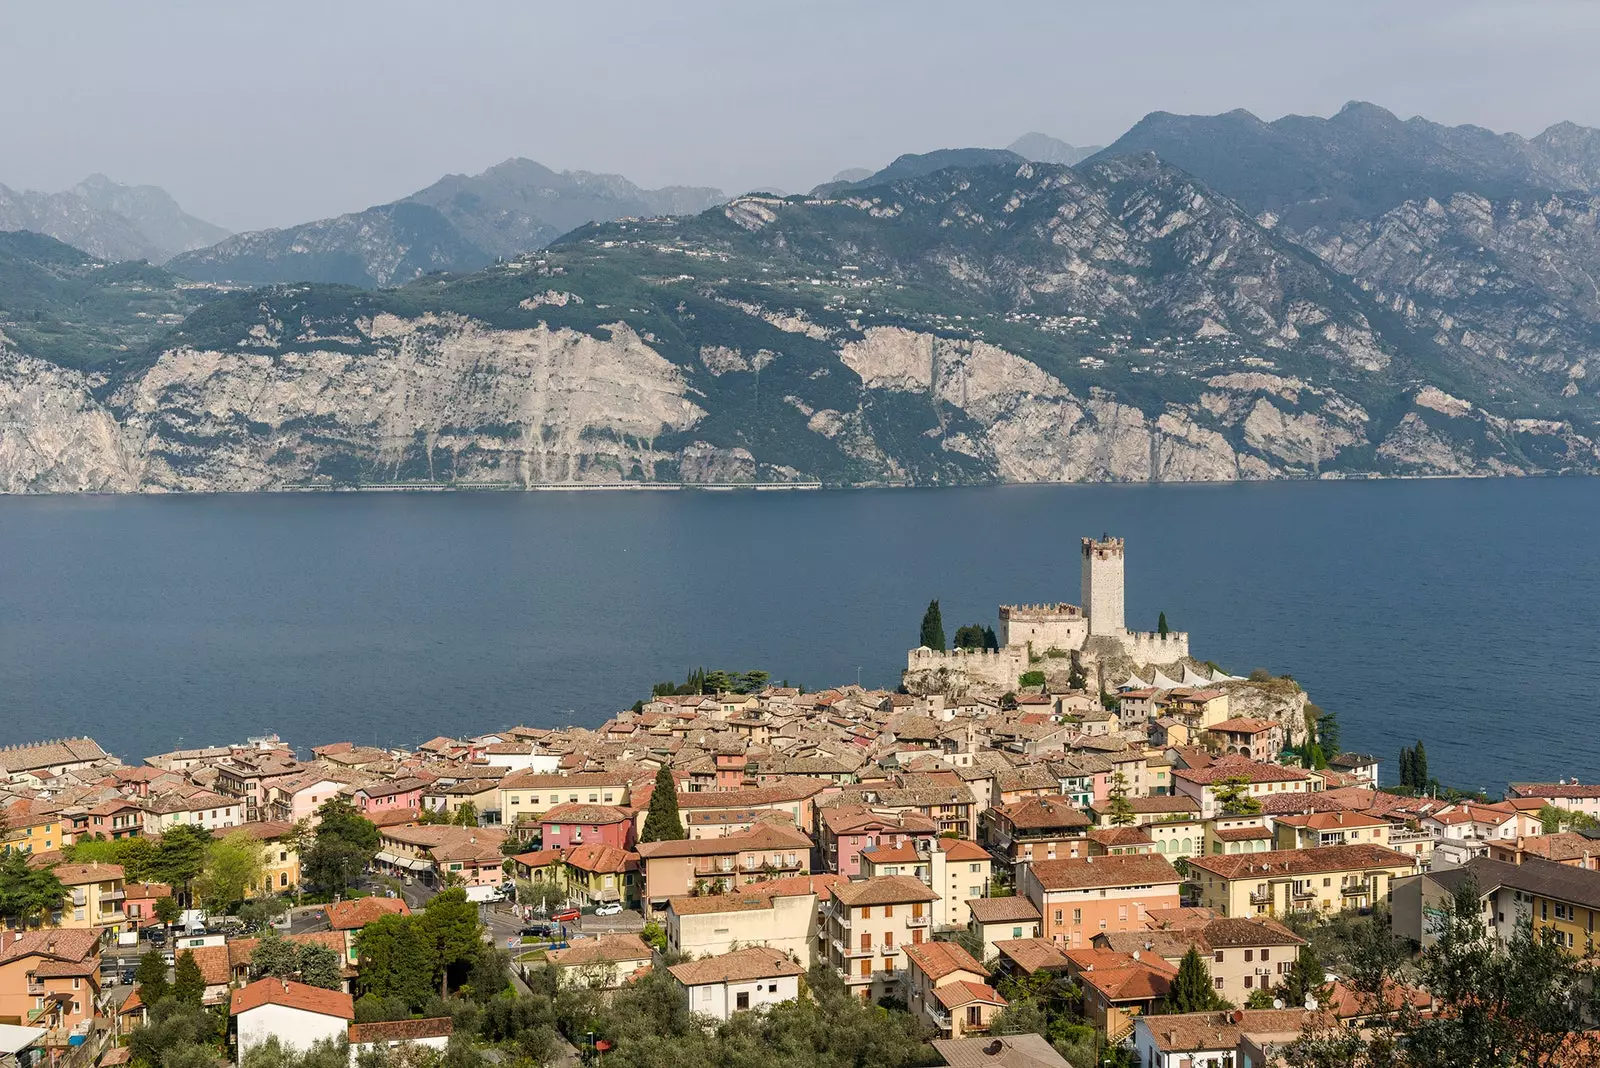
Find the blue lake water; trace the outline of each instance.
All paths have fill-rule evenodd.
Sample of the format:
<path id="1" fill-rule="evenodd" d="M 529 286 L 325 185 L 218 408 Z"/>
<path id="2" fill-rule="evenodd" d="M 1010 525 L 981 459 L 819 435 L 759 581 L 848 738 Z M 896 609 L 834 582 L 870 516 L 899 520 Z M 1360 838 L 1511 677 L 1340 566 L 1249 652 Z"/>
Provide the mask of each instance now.
<path id="1" fill-rule="evenodd" d="M 928 599 L 941 598 L 947 633 L 963 622 L 994 622 L 997 603 L 1078 598 L 1078 537 L 1105 531 L 1128 538 L 1128 624 L 1153 629 L 1159 611 L 1192 635 L 1193 652 L 1241 675 L 1258 666 L 1292 674 L 1343 723 L 1344 747 L 1378 753 L 1390 778 L 1399 746 L 1424 738 L 1433 773 L 1446 782 L 1495 788 L 1521 778 L 1600 777 L 1600 565 L 1600 479 L 1158 486 L 1070 486 L 796 493 L 339 494 L 130 498 L 0 498 L 0 742 L 88 732 L 127 760 L 172 747 L 223 743 L 271 729 L 300 747 L 343 738 L 394 745 L 527 723 L 595 723 L 694 666 L 760 669 L 812 688 L 853 681 L 894 686 Z"/>

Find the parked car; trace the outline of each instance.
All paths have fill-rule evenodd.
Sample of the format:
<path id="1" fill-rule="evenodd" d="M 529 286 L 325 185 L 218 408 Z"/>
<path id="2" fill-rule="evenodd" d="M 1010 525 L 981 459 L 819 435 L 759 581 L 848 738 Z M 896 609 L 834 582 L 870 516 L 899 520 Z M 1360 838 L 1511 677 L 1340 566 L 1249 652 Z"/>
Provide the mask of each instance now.
<path id="1" fill-rule="evenodd" d="M 120 974 L 119 981 L 121 985 L 132 985 L 135 981 L 135 968 L 123 968 Z"/>
<path id="2" fill-rule="evenodd" d="M 146 932 L 146 937 L 152 947 L 157 947 L 164 946 L 167 940 L 165 932 L 160 927 L 151 927 Z"/>
<path id="3" fill-rule="evenodd" d="M 554 923 L 568 923 L 576 921 L 581 917 L 581 911 L 576 908 L 567 908 L 554 913 L 551 918 Z"/>
<path id="4" fill-rule="evenodd" d="M 554 932 L 552 925 L 547 923 L 535 923 L 523 927 L 520 932 L 521 936 L 531 938 L 549 938 Z"/>
<path id="5" fill-rule="evenodd" d="M 595 916 L 608 916 L 620 914 L 624 911 L 623 906 L 619 903 L 614 902 L 601 905 L 595 909 Z"/>

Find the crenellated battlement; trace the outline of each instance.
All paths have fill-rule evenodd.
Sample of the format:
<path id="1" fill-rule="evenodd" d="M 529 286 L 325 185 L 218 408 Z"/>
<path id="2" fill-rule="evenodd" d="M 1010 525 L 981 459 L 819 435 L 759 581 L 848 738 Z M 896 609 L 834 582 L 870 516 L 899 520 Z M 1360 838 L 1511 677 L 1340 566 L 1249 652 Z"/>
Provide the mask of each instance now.
<path id="1" fill-rule="evenodd" d="M 1062 602 L 1051 604 L 1003 605 L 999 607 L 999 618 L 1004 621 L 1016 620 L 1021 621 L 1052 621 L 1064 618 L 1084 618 L 1083 609 L 1078 605 Z"/>

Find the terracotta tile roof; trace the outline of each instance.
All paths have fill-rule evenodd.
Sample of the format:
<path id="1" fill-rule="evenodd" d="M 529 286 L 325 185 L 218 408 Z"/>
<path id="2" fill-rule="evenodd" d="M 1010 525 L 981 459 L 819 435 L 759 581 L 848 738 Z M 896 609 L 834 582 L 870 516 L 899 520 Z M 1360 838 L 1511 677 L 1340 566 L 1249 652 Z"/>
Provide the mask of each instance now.
<path id="1" fill-rule="evenodd" d="M 569 848 L 564 855 L 564 863 L 583 871 L 607 873 L 620 873 L 638 869 L 640 862 L 639 854 L 607 844 L 585 844 Z"/>
<path id="2" fill-rule="evenodd" d="M 1163 1052 L 1198 1052 L 1236 1049 L 1240 1039 L 1245 1033 L 1273 1033 L 1296 1032 L 1302 1030 L 1310 1014 L 1302 1009 L 1273 1010 L 1269 1009 L 1145 1016 L 1140 1019 L 1149 1029 L 1157 1048 Z"/>
<path id="3" fill-rule="evenodd" d="M 347 1029 L 348 1042 L 352 1045 L 360 1044 L 417 1041 L 422 1039 L 448 1037 L 453 1034 L 453 1019 L 448 1017 L 410 1019 L 369 1023 L 351 1023 Z"/>
<path id="4" fill-rule="evenodd" d="M 782 877 L 746 884 L 740 888 L 742 893 L 750 894 L 757 893 L 775 896 L 802 896 L 808 894 L 816 894 L 820 897 L 826 897 L 834 887 L 848 882 L 847 876 L 825 873 L 821 874 Z"/>
<path id="5" fill-rule="evenodd" d="M 905 843 L 898 846 L 881 846 L 868 850 L 863 850 L 860 855 L 862 859 L 874 865 L 897 863 L 915 863 L 919 858 L 915 846 L 909 843 Z"/>
<path id="6" fill-rule="evenodd" d="M 353 1006 L 351 996 L 342 992 L 323 989 L 283 979 L 265 978 L 233 991 L 230 1004 L 230 1015 L 236 1015 L 271 1004 L 343 1019 L 348 1021 L 353 1019 Z"/>
<path id="7" fill-rule="evenodd" d="M 1233 717 L 1213 725 L 1205 729 L 1216 732 L 1225 732 L 1249 734 L 1262 733 L 1278 727 L 1277 723 L 1273 721 L 1244 717 Z"/>
<path id="8" fill-rule="evenodd" d="M 559 848 L 553 848 L 518 854 L 512 858 L 515 862 L 531 868 L 544 867 L 550 864 L 558 862 L 562 859 L 563 850 Z"/>
<path id="9" fill-rule="evenodd" d="M 979 924 L 1029 922 L 1041 920 L 1040 912 L 1027 898 L 1019 896 L 1010 897 L 968 899 L 967 903 L 973 917 Z"/>
<path id="10" fill-rule="evenodd" d="M 728 982 L 739 982 L 757 979 L 803 975 L 805 970 L 780 951 L 769 947 L 750 947 L 710 958 L 682 963 L 667 968 L 673 977 L 685 986 L 694 986 Z"/>
<path id="11" fill-rule="evenodd" d="M 1278 816 L 1276 823 L 1293 827 L 1302 827 L 1316 831 L 1389 826 L 1389 821 L 1378 817 L 1355 811 L 1345 810 Z"/>
<path id="12" fill-rule="evenodd" d="M 940 838 L 937 843 L 940 850 L 945 853 L 948 860 L 961 862 L 980 861 L 992 861 L 991 855 L 978 843 L 965 839 Z"/>
<path id="13" fill-rule="evenodd" d="M 1153 840 L 1144 828 L 1137 826 L 1114 827 L 1093 829 L 1088 832 L 1087 837 L 1105 847 L 1112 848 L 1145 845 L 1153 845 Z"/>
<path id="14" fill-rule="evenodd" d="M 810 850 L 812 843 L 808 835 L 793 826 L 779 823 L 758 823 L 745 832 L 712 838 L 641 843 L 637 853 L 646 860 L 664 857 L 710 856 L 738 853 L 743 850 L 771 849 Z"/>
<path id="15" fill-rule="evenodd" d="M 1047 938 L 1035 937 L 1031 938 L 999 940 L 993 944 L 1002 957 L 1012 960 L 1025 974 L 1032 974 L 1040 970 L 1064 970 L 1072 963 L 1058 944 Z"/>
<path id="16" fill-rule="evenodd" d="M 286 935 L 282 936 L 289 942 L 299 945 L 315 944 L 324 946 L 337 954 L 343 962 L 346 954 L 346 939 L 344 933 L 330 930 Z M 261 940 L 257 938 L 230 939 L 227 943 L 229 966 L 235 969 L 248 966 L 252 962 L 254 950 Z"/>
<path id="17" fill-rule="evenodd" d="M 545 810 L 539 818 L 541 823 L 607 825 L 631 821 L 635 815 L 629 810 L 613 805 L 578 803 L 562 803 Z"/>
<path id="18" fill-rule="evenodd" d="M 1098 967 L 1082 972 L 1079 977 L 1080 982 L 1095 989 L 1109 1002 L 1150 1000 L 1166 996 L 1170 990 L 1171 979 L 1176 973 L 1176 968 L 1161 958 L 1143 958 L 1136 960 L 1129 956 L 1126 964 L 1112 967 Z"/>
<path id="19" fill-rule="evenodd" d="M 68 886 L 83 885 L 120 879 L 124 879 L 124 869 L 121 865 L 92 863 L 90 864 L 61 864 L 54 867 L 53 872 L 63 884 Z"/>
<path id="20" fill-rule="evenodd" d="M 51 929 L 23 932 L 20 938 L 12 938 L 10 931 L 0 950 L 0 964 L 28 956 L 39 955 L 63 961 L 79 961 L 98 955 L 99 932 L 90 930 Z"/>
<path id="21" fill-rule="evenodd" d="M 1043 1036 L 1032 1034 L 1018 1034 L 1000 1037 L 976 1036 L 954 1039 L 933 1039 L 932 1044 L 946 1064 L 954 1068 L 1063 1068 L 1068 1064 Z"/>
<path id="22" fill-rule="evenodd" d="M 109 755 L 90 738 L 84 737 L 16 746 L 0 750 L 0 771 L 16 774 L 34 771 L 57 765 L 73 764 L 106 759 Z"/>
<path id="23" fill-rule="evenodd" d="M 1061 796 L 1048 796 L 1028 798 L 997 807 L 993 810 L 997 818 L 1003 818 L 1020 830 L 1067 828 L 1081 828 L 1090 826 L 1091 820 L 1068 798 Z"/>
<path id="24" fill-rule="evenodd" d="M 736 892 L 713 895 L 672 897 L 668 899 L 668 906 L 676 915 L 701 915 L 764 910 L 772 908 L 772 896 L 764 894 L 751 894 L 742 889 Z"/>
<path id="25" fill-rule="evenodd" d="M 1265 840 L 1273 838 L 1273 832 L 1264 826 L 1253 826 L 1236 828 L 1216 828 L 1212 830 L 1212 836 L 1223 842 Z"/>
<path id="26" fill-rule="evenodd" d="M 1187 768 L 1173 771 L 1172 776 L 1199 785 L 1212 785 L 1227 778 L 1240 777 L 1250 783 L 1305 782 L 1309 773 L 1305 769 L 1291 768 L 1235 757 L 1225 756 L 1214 760 L 1205 768 Z"/>
<path id="27" fill-rule="evenodd" d="M 843 904 L 850 907 L 891 904 L 939 901 L 939 895 L 917 879 L 911 876 L 895 875 L 877 877 L 838 884 L 832 888 L 833 896 Z"/>
<path id="28" fill-rule="evenodd" d="M 1330 846 L 1306 850 L 1279 850 L 1245 854 L 1214 856 L 1198 856 L 1190 859 L 1190 866 L 1231 880 L 1246 877 L 1314 874 L 1376 868 L 1402 868 L 1410 872 L 1415 866 L 1415 859 L 1389 849 L 1370 844 Z"/>
<path id="29" fill-rule="evenodd" d="M 580 966 L 597 963 L 621 963 L 652 960 L 652 949 L 636 934 L 608 934 L 592 939 L 585 939 L 574 942 L 567 949 L 550 951 L 547 955 L 550 961 L 560 967 Z"/>
<path id="30" fill-rule="evenodd" d="M 98 958 L 89 958 L 77 961 L 57 960 L 44 960 L 31 969 L 33 973 L 41 977 L 53 978 L 97 976 L 100 968 Z"/>
<path id="31" fill-rule="evenodd" d="M 975 1003 L 986 1003 L 1004 1007 L 1009 1003 L 989 985 L 971 980 L 959 980 L 936 988 L 933 992 L 935 998 L 948 1009 L 955 1009 Z"/>
<path id="32" fill-rule="evenodd" d="M 329 904 L 326 909 L 330 926 L 335 930 L 358 930 L 386 915 L 410 915 L 410 910 L 404 899 L 371 896 L 357 899 Z"/>
<path id="33" fill-rule="evenodd" d="M 905 945 L 904 949 L 908 959 L 932 979 L 936 981 L 952 974 L 963 971 L 986 977 L 989 973 L 987 969 L 960 946 L 953 942 L 932 941 Z"/>
<path id="34" fill-rule="evenodd" d="M 1193 814 L 1197 817 L 1201 811 L 1200 803 L 1187 795 L 1176 794 L 1126 798 L 1135 814 Z M 1092 803 L 1089 809 L 1097 815 L 1108 815 L 1111 810 L 1111 801 L 1107 799 Z"/>
<path id="35" fill-rule="evenodd" d="M 1032 871 L 1045 891 L 1067 890 L 1158 884 L 1177 884 L 1182 882 L 1182 877 L 1164 856 L 1157 854 L 1126 854 L 1108 856 L 1037 861 L 1032 864 Z"/>
<path id="36" fill-rule="evenodd" d="M 227 985 L 231 979 L 230 954 L 227 945 L 203 946 L 179 952 L 179 958 L 185 953 L 192 955 L 207 985 Z"/>

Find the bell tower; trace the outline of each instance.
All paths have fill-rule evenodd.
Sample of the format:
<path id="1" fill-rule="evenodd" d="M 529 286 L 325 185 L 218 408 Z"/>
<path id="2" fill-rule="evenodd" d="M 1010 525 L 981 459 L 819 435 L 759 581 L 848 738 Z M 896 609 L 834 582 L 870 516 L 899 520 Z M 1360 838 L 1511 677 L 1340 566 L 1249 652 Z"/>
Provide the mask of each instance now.
<path id="1" fill-rule="evenodd" d="M 1126 633 L 1124 618 L 1124 539 L 1103 535 L 1100 540 L 1082 538 L 1081 597 L 1084 610 L 1088 617 L 1090 636 L 1120 636 Z"/>

